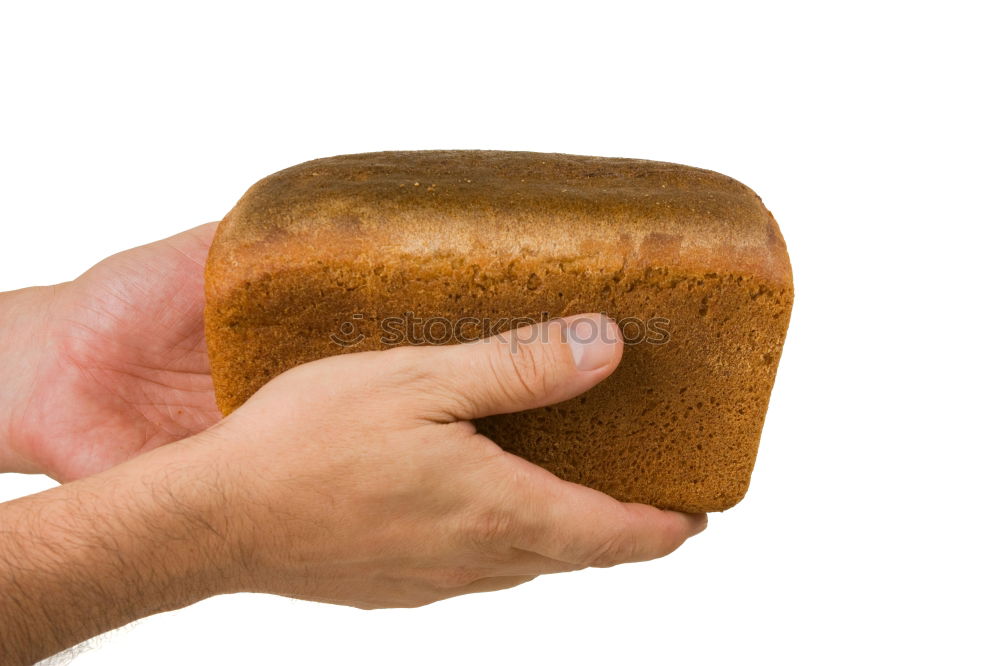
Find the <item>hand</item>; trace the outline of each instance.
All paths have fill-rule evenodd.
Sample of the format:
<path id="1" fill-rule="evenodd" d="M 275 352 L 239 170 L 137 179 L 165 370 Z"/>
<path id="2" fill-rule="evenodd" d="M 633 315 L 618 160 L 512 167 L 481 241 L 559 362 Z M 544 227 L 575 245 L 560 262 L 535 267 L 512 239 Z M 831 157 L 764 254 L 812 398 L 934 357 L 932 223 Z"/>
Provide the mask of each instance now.
<path id="1" fill-rule="evenodd" d="M 74 281 L 26 294 L 37 301 L 20 309 L 42 319 L 31 326 L 32 338 L 22 345 L 35 361 L 21 364 L 32 376 L 14 383 L 20 393 L 11 397 L 8 445 L 24 471 L 40 471 L 64 482 L 99 472 L 145 451 L 201 431 L 218 420 L 203 333 L 203 267 L 216 224 L 210 223 L 154 243 L 122 252 L 102 261 Z"/>
<path id="2" fill-rule="evenodd" d="M 542 406 L 574 397 L 608 376 L 621 360 L 622 344 L 617 326 L 600 316 L 583 316 L 527 327 L 483 341 L 446 347 L 413 347 L 338 356 L 298 366 L 271 381 L 229 417 L 200 434 L 147 453 L 93 476 L 0 506 L 0 615 L 13 621 L 0 623 L 0 663 L 32 663 L 77 642 L 152 613 L 179 608 L 214 594 L 254 590 L 369 609 L 418 606 L 461 594 L 509 588 L 543 574 L 650 559 L 668 554 L 706 525 L 706 516 L 663 511 L 647 505 L 621 503 L 600 492 L 565 481 L 505 451 L 475 431 L 469 419 Z M 604 327 L 604 336 L 572 335 L 579 322 Z"/>
<path id="3" fill-rule="evenodd" d="M 208 461 L 197 465 L 217 486 L 229 509 L 212 524 L 224 525 L 244 589 L 366 608 L 411 607 L 462 594 L 512 587 L 542 574 L 659 558 L 705 527 L 706 516 L 663 511 L 647 505 L 621 503 L 600 492 L 568 482 L 504 450 L 476 431 L 470 419 L 540 407 L 575 397 L 614 372 L 623 350 L 619 329 L 611 320 L 593 314 L 526 327 L 483 341 L 445 347 L 412 347 L 337 356 L 302 365 L 275 378 L 220 424 L 193 438 Z M 607 332 L 588 344 L 573 342 L 572 327 L 597 324 Z"/>

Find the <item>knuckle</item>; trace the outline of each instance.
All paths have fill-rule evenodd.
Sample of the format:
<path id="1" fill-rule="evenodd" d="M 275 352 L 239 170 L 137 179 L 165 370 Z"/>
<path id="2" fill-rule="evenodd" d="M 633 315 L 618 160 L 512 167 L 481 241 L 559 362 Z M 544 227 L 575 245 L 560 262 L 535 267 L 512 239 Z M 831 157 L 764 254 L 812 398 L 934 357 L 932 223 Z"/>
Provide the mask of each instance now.
<path id="1" fill-rule="evenodd" d="M 511 512 L 503 508 L 493 508 L 480 512 L 474 516 L 467 530 L 467 537 L 470 544 L 475 548 L 479 550 L 490 552 L 504 546 L 509 542 L 514 531 L 514 519 Z"/>
<path id="2" fill-rule="evenodd" d="M 551 363 L 543 347 L 537 344 L 524 343 L 515 345 L 498 345 L 497 352 L 494 356 L 496 366 L 495 371 L 502 386 L 506 387 L 513 384 L 510 389 L 533 400 L 541 399 L 547 394 L 554 381 Z"/>
<path id="3" fill-rule="evenodd" d="M 428 371 L 424 350 L 414 346 L 399 346 L 381 352 L 381 358 L 389 372 L 390 379 L 396 382 L 405 383 L 425 378 Z"/>
<path id="4" fill-rule="evenodd" d="M 383 403 L 397 404 L 401 401 L 405 406 L 404 411 L 416 405 L 418 409 L 432 409 L 432 405 L 442 401 L 447 402 L 454 399 L 453 392 L 447 382 L 447 376 L 441 373 L 440 365 L 428 360 L 427 349 L 414 346 L 401 346 L 382 351 L 383 371 L 380 380 L 375 388 Z"/>
<path id="5" fill-rule="evenodd" d="M 493 462 L 479 479 L 480 491 L 486 491 L 485 502 L 468 513 L 468 520 L 465 530 L 466 542 L 481 555 L 490 555 L 504 551 L 516 541 L 529 536 L 533 532 L 531 521 L 524 518 L 527 509 L 526 504 L 531 501 L 532 495 L 530 481 L 524 469 L 528 464 L 501 450 L 496 457 L 490 458 Z"/>
<path id="6" fill-rule="evenodd" d="M 586 567 L 608 568 L 629 561 L 636 549 L 636 538 L 631 532 L 620 531 L 600 542 L 598 546 L 592 550 L 585 559 L 584 563 Z"/>

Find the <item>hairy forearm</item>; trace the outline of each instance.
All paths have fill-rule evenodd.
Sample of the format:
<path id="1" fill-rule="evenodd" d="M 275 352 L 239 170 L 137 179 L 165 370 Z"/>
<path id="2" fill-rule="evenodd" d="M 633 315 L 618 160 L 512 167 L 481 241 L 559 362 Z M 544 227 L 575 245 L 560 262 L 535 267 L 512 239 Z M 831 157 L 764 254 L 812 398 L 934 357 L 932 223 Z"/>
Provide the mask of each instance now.
<path id="1" fill-rule="evenodd" d="M 0 664 L 29 664 L 140 617 L 185 606 L 214 594 L 235 591 L 222 508 L 227 498 L 223 489 L 198 461 L 197 446 L 186 440 L 139 457 L 103 473 L 0 506 Z"/>
<path id="2" fill-rule="evenodd" d="M 0 472 L 37 473 L 41 471 L 33 462 L 28 460 L 19 450 L 19 421 L 33 389 L 38 366 L 43 355 L 50 353 L 45 332 L 53 300 L 60 285 L 43 287 L 34 287 L 0 293 L 0 392 Z"/>

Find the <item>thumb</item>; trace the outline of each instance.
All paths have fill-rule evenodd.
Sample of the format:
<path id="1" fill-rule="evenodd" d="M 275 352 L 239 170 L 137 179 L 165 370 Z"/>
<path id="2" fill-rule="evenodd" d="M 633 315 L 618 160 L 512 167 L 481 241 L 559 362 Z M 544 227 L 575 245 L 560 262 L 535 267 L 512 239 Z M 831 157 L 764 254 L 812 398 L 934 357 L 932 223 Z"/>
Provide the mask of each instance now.
<path id="1" fill-rule="evenodd" d="M 615 322 L 602 314 L 584 314 L 522 327 L 481 340 L 446 347 L 428 348 L 424 361 L 432 365 L 426 370 L 435 380 L 434 403 L 453 420 L 468 420 L 495 414 L 516 412 L 561 402 L 583 393 L 611 374 L 619 364 L 623 350 L 622 336 Z"/>

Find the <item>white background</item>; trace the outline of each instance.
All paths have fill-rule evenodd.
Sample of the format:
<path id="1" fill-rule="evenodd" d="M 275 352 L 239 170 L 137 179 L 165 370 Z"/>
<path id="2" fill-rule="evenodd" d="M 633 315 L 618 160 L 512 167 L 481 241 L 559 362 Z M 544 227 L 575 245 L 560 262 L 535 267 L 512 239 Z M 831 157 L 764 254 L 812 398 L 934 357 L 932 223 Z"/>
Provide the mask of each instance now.
<path id="1" fill-rule="evenodd" d="M 998 663 L 998 400 L 997 307 L 999 48 L 990 3 L 732 3 L 520 3 L 301 4 L 123 3 L 5 3 L 0 11 L 0 290 L 71 279 L 103 256 L 223 216 L 252 182 L 276 170 L 319 156 L 390 149 L 455 148 L 515 149 L 648 158 L 708 167 L 740 179 L 758 192 L 781 224 L 795 271 L 796 302 L 751 489 L 743 504 L 711 520 L 707 531 L 664 560 L 541 578 L 513 590 L 454 599 L 418 609 L 368 612 L 262 596 L 234 595 L 147 620 L 99 639 L 74 664 L 631 664 Z M 53 485 L 45 479 L 2 475 L 0 497 L 9 498 Z"/>

